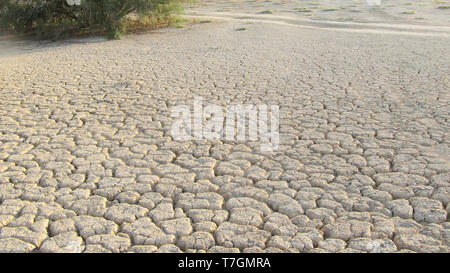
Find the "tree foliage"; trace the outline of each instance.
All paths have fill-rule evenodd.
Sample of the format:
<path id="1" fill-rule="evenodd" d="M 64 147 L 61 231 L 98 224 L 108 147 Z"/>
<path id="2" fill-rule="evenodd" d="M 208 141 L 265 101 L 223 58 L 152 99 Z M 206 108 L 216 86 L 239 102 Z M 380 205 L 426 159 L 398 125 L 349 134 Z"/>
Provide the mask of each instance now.
<path id="1" fill-rule="evenodd" d="M 179 7 L 176 0 L 81 0 L 79 5 L 69 5 L 67 0 L 0 0 L 0 25 L 4 28 L 20 33 L 35 33 L 45 35 L 58 35 L 65 32 L 84 30 L 104 30 L 113 38 L 119 38 L 126 32 L 126 20 L 131 14 L 135 17 L 142 18 L 156 17 L 161 18 L 165 16 L 169 17 L 171 12 L 175 8 Z"/>

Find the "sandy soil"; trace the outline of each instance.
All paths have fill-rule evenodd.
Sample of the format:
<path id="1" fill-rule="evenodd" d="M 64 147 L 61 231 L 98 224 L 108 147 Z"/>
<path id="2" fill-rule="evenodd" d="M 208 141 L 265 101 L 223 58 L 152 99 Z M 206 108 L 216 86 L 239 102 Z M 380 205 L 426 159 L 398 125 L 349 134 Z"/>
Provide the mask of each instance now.
<path id="1" fill-rule="evenodd" d="M 235 13 L 258 14 L 269 14 L 292 17 L 305 18 L 312 20 L 350 22 L 398 24 L 431 25 L 450 26 L 450 2 L 441 0 L 381 0 L 379 5 L 369 5 L 367 0 L 340 0 L 296 1 L 289 0 L 279 1 L 264 0 L 242 1 L 206 1 L 194 1 L 191 7 L 190 13 Z"/>
<path id="2" fill-rule="evenodd" d="M 450 252 L 450 131 L 449 40 L 446 20 L 429 19 L 429 24 L 412 24 L 416 19 L 405 19 L 396 11 L 384 15 L 362 16 L 372 23 L 341 25 L 333 20 L 350 13 L 344 10 L 341 15 L 315 9 L 309 19 L 291 9 L 305 4 L 236 1 L 231 4 L 209 1 L 186 11 L 201 23 L 139 35 L 129 35 L 119 41 L 107 41 L 100 38 L 80 39 L 51 43 L 2 40 L 0 64 L 0 252 L 439 252 Z M 275 151 L 263 152 L 258 141 L 208 140 L 176 141 L 171 133 L 173 106 L 192 105 L 195 96 L 223 108 L 233 104 L 276 105 L 280 107 L 280 145 Z M 398 11 L 420 6 L 413 4 L 398 7 Z M 271 14 L 259 14 L 269 7 L 277 12 Z M 437 4 L 429 2 L 428 7 L 434 11 Z M 363 7 L 369 14 L 373 7 Z"/>

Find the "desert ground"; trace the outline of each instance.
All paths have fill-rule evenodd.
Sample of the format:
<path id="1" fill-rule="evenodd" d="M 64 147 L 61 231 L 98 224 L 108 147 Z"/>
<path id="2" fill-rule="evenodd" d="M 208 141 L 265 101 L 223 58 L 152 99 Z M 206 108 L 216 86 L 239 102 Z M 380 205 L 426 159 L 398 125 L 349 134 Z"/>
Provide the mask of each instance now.
<path id="1" fill-rule="evenodd" d="M 143 34 L 130 34 L 119 40 L 110 41 L 99 37 L 77 38 L 56 42 L 33 42 L 3 37 L 0 44 L 0 252 L 390 252 L 450 252 L 450 124 L 450 1 L 381 1 L 381 5 L 368 5 L 366 1 L 199 1 L 186 5 L 185 16 L 194 22 L 183 27 L 162 29 Z M 202 140 L 176 141 L 170 134 L 173 121 L 170 110 L 177 105 L 192 105 L 194 97 L 202 97 L 204 102 L 225 107 L 236 104 L 280 106 L 280 143 L 278 149 L 263 153 L 256 141 Z"/>

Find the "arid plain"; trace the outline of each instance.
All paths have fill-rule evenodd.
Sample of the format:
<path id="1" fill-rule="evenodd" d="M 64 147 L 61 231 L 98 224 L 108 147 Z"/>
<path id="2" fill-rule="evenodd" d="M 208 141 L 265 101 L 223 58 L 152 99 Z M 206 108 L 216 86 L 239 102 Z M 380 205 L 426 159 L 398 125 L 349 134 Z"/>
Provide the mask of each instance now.
<path id="1" fill-rule="evenodd" d="M 32 42 L 2 39 L 0 47 L 0 252 L 449 252 L 450 242 L 450 124 L 450 3 L 443 1 L 381 1 L 380 5 L 370 5 L 365 1 L 197 1 L 186 6 L 185 17 L 195 21 L 181 28 L 162 29 L 144 34 L 131 34 L 118 41 L 108 41 L 102 38 L 79 38 L 56 42 Z M 280 141 L 278 149 L 263 153 L 255 141 L 198 140 L 175 141 L 170 133 L 172 124 L 171 109 L 178 105 L 192 105 L 194 97 L 202 97 L 204 102 L 225 107 L 236 104 L 261 105 L 279 105 Z"/>

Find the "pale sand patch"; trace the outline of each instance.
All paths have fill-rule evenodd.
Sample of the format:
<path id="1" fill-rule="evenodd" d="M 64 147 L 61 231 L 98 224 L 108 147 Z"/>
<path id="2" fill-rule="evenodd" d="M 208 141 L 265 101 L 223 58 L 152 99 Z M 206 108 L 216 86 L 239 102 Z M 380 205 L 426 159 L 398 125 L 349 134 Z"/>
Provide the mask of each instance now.
<path id="1" fill-rule="evenodd" d="M 244 13 L 249 14 L 284 15 L 291 17 L 306 18 L 313 20 L 352 22 L 400 24 L 429 25 L 450 26 L 450 9 L 444 8 L 450 5 L 450 1 L 398 0 L 380 0 L 380 5 L 369 5 L 367 0 L 327 0 L 295 1 L 291 0 L 279 1 L 256 0 L 250 1 L 230 1 L 200 0 L 193 4 L 190 4 L 189 13 L 193 13 L 198 12 L 202 14 L 216 12 Z"/>

